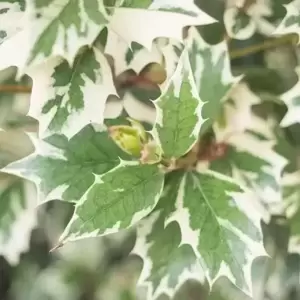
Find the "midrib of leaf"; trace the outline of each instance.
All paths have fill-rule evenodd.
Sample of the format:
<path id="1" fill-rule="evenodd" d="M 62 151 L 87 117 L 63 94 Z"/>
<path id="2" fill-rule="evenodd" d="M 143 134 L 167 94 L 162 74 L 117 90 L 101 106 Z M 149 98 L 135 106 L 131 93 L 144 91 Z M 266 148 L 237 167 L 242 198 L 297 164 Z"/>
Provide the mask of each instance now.
<path id="1" fill-rule="evenodd" d="M 179 127 L 179 122 L 176 122 L 175 128 L 176 128 L 174 137 L 173 142 L 173 147 L 177 144 L 179 132 L 178 133 L 179 129 L 178 131 Z M 179 115 L 179 110 L 181 109 L 178 109 L 176 113 L 176 120 L 179 120 L 180 116 Z M 179 96 L 179 100 L 178 98 L 179 103 L 178 106 L 181 106 L 180 99 L 180 94 Z"/>
<path id="2" fill-rule="evenodd" d="M 101 160 L 104 156 L 106 159 L 105 161 L 99 163 L 96 161 L 95 160 L 85 161 L 83 163 L 77 164 L 80 165 L 88 165 L 86 166 L 95 165 L 102 165 L 108 163 L 106 162 L 111 162 L 115 161 L 114 157 L 110 156 L 109 155 L 106 151 L 104 151 L 97 146 L 99 145 L 92 144 L 95 145 L 96 149 L 99 150 L 99 154 L 103 154 L 101 158 Z M 77 156 L 76 152 L 70 151 L 70 149 L 69 150 L 71 155 L 72 153 L 73 158 L 75 158 L 75 162 L 77 159 L 81 160 L 82 158 Z M 69 158 L 70 157 L 68 157 L 68 161 L 70 161 Z M 70 155 L 66 155 L 68 156 Z M 99 158 L 100 160 L 100 157 Z"/>
<path id="3" fill-rule="evenodd" d="M 73 161 L 69 158 L 71 158 L 75 160 L 75 162 L 79 160 L 81 162 L 80 164 L 76 163 L 72 165 L 79 165 L 93 166 L 98 165 L 96 166 L 103 165 L 104 165 L 110 162 L 114 162 L 116 160 L 114 156 L 111 156 L 111 153 L 110 153 L 103 147 L 104 148 L 100 148 L 98 144 L 94 141 L 95 142 L 91 141 L 91 143 L 99 152 L 99 157 L 97 157 L 99 160 L 104 158 L 106 159 L 101 162 L 99 162 L 96 160 L 84 161 L 83 163 L 82 160 L 81 153 L 78 154 L 74 151 L 72 151 L 72 148 L 68 148 L 67 153 L 65 154 L 67 158 L 68 163 L 69 162 Z M 101 158 L 100 156 L 101 153 Z"/>
<path id="4" fill-rule="evenodd" d="M 156 123 L 156 129 L 158 133 L 161 143 L 168 149 L 164 149 L 165 155 L 179 157 L 182 153 L 179 156 L 178 152 L 178 148 L 182 150 L 179 143 L 181 138 L 188 139 L 189 147 L 184 147 L 185 153 L 195 142 L 195 136 L 193 135 L 193 131 L 190 127 L 187 135 L 182 136 L 182 132 L 186 131 L 186 127 L 180 128 L 181 124 L 185 122 L 188 119 L 192 118 L 192 119 L 196 118 L 195 123 L 198 121 L 195 112 L 197 108 L 196 104 L 192 102 L 195 98 L 191 99 L 193 96 L 191 90 L 188 86 L 188 82 L 182 79 L 179 94 L 175 93 L 175 82 L 167 89 L 172 91 L 163 96 L 158 100 L 158 106 L 162 112 L 162 125 Z M 192 110 L 192 115 L 188 116 L 183 112 Z M 171 129 L 172 132 L 168 135 L 165 132 Z M 190 98 L 190 102 L 186 100 Z M 185 90 L 188 89 L 188 92 Z M 167 94 L 171 93 L 171 95 Z"/>
<path id="5" fill-rule="evenodd" d="M 192 172 L 191 174 L 192 176 L 196 184 L 196 185 L 204 199 L 206 204 L 209 208 L 211 211 L 217 223 L 217 225 L 219 229 L 222 233 L 223 239 L 222 237 L 222 242 L 226 244 L 229 254 L 232 250 L 230 247 L 226 238 L 224 239 L 224 235 L 226 237 L 226 233 L 225 233 L 223 228 L 219 223 L 217 216 L 212 206 L 211 206 L 198 181 L 200 181 Z M 243 270 L 238 261 L 235 257 L 234 255 L 230 255 L 237 265 L 240 266 L 240 269 L 243 273 Z M 200 248 L 199 250 L 200 254 L 201 254 Z M 201 227 L 200 230 L 201 232 Z"/>

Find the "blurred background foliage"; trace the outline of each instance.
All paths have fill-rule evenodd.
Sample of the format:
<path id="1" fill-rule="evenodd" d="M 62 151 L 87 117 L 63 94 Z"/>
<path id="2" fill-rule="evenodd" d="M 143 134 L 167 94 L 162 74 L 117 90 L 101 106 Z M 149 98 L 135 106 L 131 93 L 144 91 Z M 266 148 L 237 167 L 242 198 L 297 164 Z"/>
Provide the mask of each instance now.
<path id="1" fill-rule="evenodd" d="M 145 290 L 135 286 L 143 263 L 140 258 L 128 255 L 133 247 L 135 238 L 134 232 L 127 231 L 107 237 L 82 240 L 51 252 L 50 251 L 68 222 L 73 212 L 72 205 L 54 200 L 36 209 L 36 191 L 32 183 L 1 172 L 0 177 L 0 265 L 0 300 L 130 300 L 145 299 Z M 253 108 L 255 113 L 266 118 L 273 117 L 278 125 L 286 112 L 285 104 L 277 97 L 292 87 L 298 81 L 294 69 L 300 62 L 300 49 L 295 44 L 295 37 L 275 38 L 256 32 L 250 38 L 242 40 L 228 39 L 233 75 L 244 74 L 243 80 L 253 92 L 264 101 Z M 265 238 L 265 244 L 270 258 L 260 257 L 254 260 L 252 274 L 254 300 L 293 300 L 300 299 L 300 261 L 298 252 L 288 254 L 289 235 L 295 229 L 299 231 L 299 213 L 292 220 L 290 225 L 282 216 L 275 216 L 268 224 L 262 224 Z M 38 127 L 37 121 L 27 116 L 29 104 L 30 79 L 25 77 L 19 82 L 14 81 L 16 69 L 12 68 L 0 73 L 0 128 L 5 130 L 0 132 L 0 167 L 33 153 L 34 148 L 30 139 L 23 131 L 30 132 L 34 137 Z M 193 281 L 187 281 L 177 293 L 174 299 L 195 300 L 221 300 L 250 299 L 225 278 L 219 278 L 213 285 L 212 293 L 208 296 L 208 284 L 202 285 Z M 276 150 L 289 160 L 287 171 L 299 170 L 300 123 L 283 129 L 278 127 L 276 131 L 277 141 Z M 223 18 L 226 3 L 222 0 L 199 0 L 198 3 L 201 8 L 220 22 L 198 28 L 206 42 L 213 44 L 222 40 L 226 34 Z M 272 5 L 273 14 L 267 18 L 270 23 L 277 24 L 285 16 L 285 8 L 281 5 L 291 2 L 287 0 L 273 0 Z M 22 252 L 20 259 L 11 253 Z M 13 85 L 14 89 L 9 91 L 8 87 Z M 159 300 L 169 298 L 163 295 Z M 24 227 L 24 220 L 29 220 Z"/>

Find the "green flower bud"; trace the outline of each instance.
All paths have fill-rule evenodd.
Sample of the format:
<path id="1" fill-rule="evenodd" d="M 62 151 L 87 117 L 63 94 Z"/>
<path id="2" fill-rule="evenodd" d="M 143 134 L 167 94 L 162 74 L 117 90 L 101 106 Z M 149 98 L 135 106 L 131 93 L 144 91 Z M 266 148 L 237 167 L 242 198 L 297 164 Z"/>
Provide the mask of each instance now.
<path id="1" fill-rule="evenodd" d="M 140 137 L 143 142 L 146 142 L 147 140 L 147 135 L 145 130 L 142 124 L 138 121 L 128 117 L 127 119 L 131 124 L 132 128 L 136 129 L 137 130 Z"/>
<path id="2" fill-rule="evenodd" d="M 109 131 L 110 135 L 117 145 L 124 151 L 134 156 L 140 157 L 140 154 L 143 148 L 143 145 L 141 137 L 138 130 L 130 126 L 122 125 L 118 126 L 113 126 L 109 128 Z"/>

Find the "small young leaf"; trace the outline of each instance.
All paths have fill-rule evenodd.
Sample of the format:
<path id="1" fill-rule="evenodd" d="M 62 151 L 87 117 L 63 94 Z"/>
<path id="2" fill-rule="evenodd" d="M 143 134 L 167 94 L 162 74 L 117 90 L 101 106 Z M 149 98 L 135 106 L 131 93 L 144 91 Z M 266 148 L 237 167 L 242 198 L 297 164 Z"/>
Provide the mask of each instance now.
<path id="1" fill-rule="evenodd" d="M 160 294 L 165 294 L 172 298 L 177 290 L 186 280 L 191 279 L 199 280 L 203 279 L 203 274 L 192 247 L 188 244 L 182 242 L 181 237 L 181 229 L 176 221 L 170 222 L 166 225 L 166 221 L 171 212 L 175 210 L 175 203 L 179 189 L 180 183 L 184 174 L 183 172 L 173 172 L 167 178 L 167 183 L 165 187 L 163 195 L 155 209 L 149 216 L 138 223 L 136 244 L 132 252 L 140 256 L 144 262 L 142 273 L 139 280 L 139 284 L 147 286 L 147 299 L 156 299 Z"/>
<path id="2" fill-rule="evenodd" d="M 118 167 L 101 176 L 96 176 L 95 182 L 77 204 L 74 214 L 70 222 L 61 238 L 62 243 L 69 241 L 92 236 L 99 236 L 105 234 L 116 232 L 121 229 L 127 228 L 134 224 L 151 212 L 155 206 L 161 194 L 164 180 L 164 175 L 157 165 L 139 165 L 136 163 L 122 162 Z"/>
<path id="3" fill-rule="evenodd" d="M 39 120 L 39 133 L 41 137 L 56 133 L 60 133 L 65 135 L 70 138 L 88 124 L 93 123 L 103 124 L 105 104 L 108 96 L 116 93 L 113 82 L 111 71 L 107 61 L 101 52 L 95 48 L 91 48 L 84 51 L 76 57 L 73 67 L 70 67 L 67 62 L 55 59 L 46 65 L 36 68 L 28 74 L 33 78 L 33 87 L 29 115 Z"/>
<path id="4" fill-rule="evenodd" d="M 189 51 L 189 58 L 195 83 L 198 91 L 200 100 L 204 103 L 201 115 L 206 120 L 201 127 L 201 134 L 203 134 L 211 125 L 218 116 L 220 112 L 222 103 L 228 96 L 231 89 L 240 79 L 239 77 L 233 77 L 231 73 L 227 45 L 225 41 L 213 46 L 205 43 L 205 42 L 195 28 L 191 28 L 189 34 L 187 42 Z"/>
<path id="5" fill-rule="evenodd" d="M 33 229 L 37 224 L 37 215 L 36 206 L 35 189 L 32 183 L 19 180 L 17 179 L 2 173 L 0 175 L 0 253 L 10 264 L 14 265 L 18 264 L 20 255 L 23 252 L 28 251 L 31 233 Z"/>
<path id="6" fill-rule="evenodd" d="M 157 100 L 155 102 L 157 109 L 157 118 L 154 127 L 154 134 L 160 142 L 165 157 L 170 158 L 178 158 L 180 157 L 190 150 L 197 140 L 202 122 L 201 111 L 202 104 L 198 97 L 196 88 L 188 61 L 184 53 L 181 58 L 174 75 L 162 96 Z"/>
<path id="7" fill-rule="evenodd" d="M 55 135 L 50 137 L 46 140 L 49 144 L 42 141 L 37 141 L 35 153 L 19 161 L 15 162 L 3 169 L 6 172 L 14 174 L 33 180 L 38 186 L 40 195 L 39 196 L 40 200 L 47 201 L 57 199 L 68 201 L 76 201 L 80 199 L 87 190 L 95 181 L 96 175 L 105 173 L 117 166 L 120 162 L 120 158 L 125 159 L 129 158 L 111 139 L 106 131 L 97 132 L 91 125 L 81 130 L 81 131 L 69 140 L 64 135 Z"/>

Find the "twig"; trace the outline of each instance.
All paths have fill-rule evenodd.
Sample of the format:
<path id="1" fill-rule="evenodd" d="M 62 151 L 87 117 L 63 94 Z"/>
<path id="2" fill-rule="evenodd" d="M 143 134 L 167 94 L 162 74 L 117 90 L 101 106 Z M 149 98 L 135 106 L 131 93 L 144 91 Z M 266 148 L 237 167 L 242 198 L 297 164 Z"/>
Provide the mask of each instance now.
<path id="1" fill-rule="evenodd" d="M 298 38 L 296 34 L 290 34 L 274 39 L 270 39 L 265 41 L 260 44 L 247 47 L 240 49 L 236 49 L 232 50 L 229 54 L 231 59 L 234 59 L 242 57 L 255 53 L 282 45 L 291 43 L 292 44 L 296 44 L 298 39 Z"/>
<path id="2" fill-rule="evenodd" d="M 32 88 L 30 87 L 32 86 L 16 85 L 18 84 L 12 85 L 4 84 L 6 85 L 0 85 L 0 93 L 31 93 Z"/>

